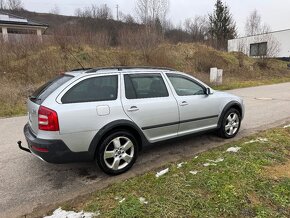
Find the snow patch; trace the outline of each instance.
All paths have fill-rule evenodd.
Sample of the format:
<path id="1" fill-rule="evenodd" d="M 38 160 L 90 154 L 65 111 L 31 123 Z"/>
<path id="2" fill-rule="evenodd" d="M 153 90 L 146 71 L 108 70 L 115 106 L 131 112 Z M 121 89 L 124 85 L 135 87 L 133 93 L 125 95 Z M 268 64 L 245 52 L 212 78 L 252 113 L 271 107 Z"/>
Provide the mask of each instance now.
<path id="1" fill-rule="evenodd" d="M 142 197 L 140 197 L 139 200 L 141 204 L 148 204 L 148 200 L 147 202 L 146 199 Z"/>
<path id="2" fill-rule="evenodd" d="M 209 162 L 218 163 L 223 162 L 225 160 L 223 158 L 219 158 L 215 160 L 208 160 Z"/>
<path id="3" fill-rule="evenodd" d="M 127 198 L 124 198 L 120 200 L 119 203 L 123 203 L 126 199 Z"/>
<path id="4" fill-rule="evenodd" d="M 290 124 L 288 125 L 287 125 L 283 127 L 284 129 L 289 128 L 290 128 Z"/>
<path id="5" fill-rule="evenodd" d="M 215 163 L 206 163 L 202 165 L 205 167 L 212 166 L 217 166 L 217 164 Z"/>
<path id="6" fill-rule="evenodd" d="M 236 153 L 242 148 L 240 147 L 231 147 L 226 150 L 228 152 Z"/>
<path id="7" fill-rule="evenodd" d="M 250 144 L 258 142 L 260 143 L 264 143 L 268 142 L 268 139 L 266 138 L 257 138 L 257 139 L 246 142 L 243 144 Z"/>
<path id="8" fill-rule="evenodd" d="M 166 169 L 165 169 L 161 171 L 156 173 L 156 177 L 158 178 L 164 175 L 169 172 L 169 168 L 168 168 Z"/>
<path id="9" fill-rule="evenodd" d="M 177 165 L 178 170 L 180 168 L 185 164 L 187 164 L 187 162 L 183 162 L 178 164 Z"/>
<path id="10" fill-rule="evenodd" d="M 83 212 L 84 211 L 79 212 L 69 211 L 61 210 L 63 209 L 59 208 L 55 210 L 51 216 L 47 216 L 43 218 L 92 218 L 100 215 L 100 213 L 99 212 L 95 213 Z"/>
<path id="11" fill-rule="evenodd" d="M 189 173 L 193 175 L 195 175 L 199 172 L 197 171 L 190 171 Z"/>

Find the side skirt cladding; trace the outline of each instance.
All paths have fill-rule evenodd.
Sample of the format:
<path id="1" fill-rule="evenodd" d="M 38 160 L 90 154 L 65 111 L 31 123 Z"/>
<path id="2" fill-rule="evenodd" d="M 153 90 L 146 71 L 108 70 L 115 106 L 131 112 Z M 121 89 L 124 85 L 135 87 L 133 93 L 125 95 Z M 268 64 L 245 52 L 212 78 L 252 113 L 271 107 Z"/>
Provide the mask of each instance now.
<path id="1" fill-rule="evenodd" d="M 141 150 L 143 146 L 150 144 L 150 143 L 145 136 L 138 126 L 132 122 L 128 120 L 118 120 L 110 123 L 105 126 L 101 129 L 99 131 L 95 136 L 92 141 L 89 147 L 89 153 L 91 158 L 94 159 L 96 153 L 98 148 L 99 143 L 104 139 L 107 135 L 115 130 L 127 130 L 134 133 L 138 139 L 139 143 L 139 150 Z"/>

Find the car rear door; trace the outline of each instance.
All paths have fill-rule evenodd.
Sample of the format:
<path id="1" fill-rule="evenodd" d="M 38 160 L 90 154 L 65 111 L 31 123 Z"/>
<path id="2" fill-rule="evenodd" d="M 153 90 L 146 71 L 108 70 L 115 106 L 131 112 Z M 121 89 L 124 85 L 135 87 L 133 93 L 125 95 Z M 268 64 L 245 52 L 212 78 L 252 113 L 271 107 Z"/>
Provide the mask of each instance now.
<path id="1" fill-rule="evenodd" d="M 220 109 L 220 105 L 219 100 L 212 95 L 206 95 L 206 87 L 198 81 L 188 76 L 182 74 L 170 73 L 166 73 L 168 80 L 174 91 L 174 95 L 178 103 L 180 118 L 180 123 L 178 135 L 184 135 L 210 129 L 216 128 L 217 126 L 219 113 Z"/>
<path id="2" fill-rule="evenodd" d="M 93 75 L 82 78 L 69 86 L 58 96 L 57 100 L 59 103 L 56 110 L 58 111 L 60 130 L 60 134 L 65 135 L 63 134 L 82 133 L 95 132 L 110 122 L 116 119 L 123 118 L 124 116 L 119 94 L 119 73 L 108 73 L 103 75 Z"/>
<path id="3" fill-rule="evenodd" d="M 171 138 L 177 136 L 179 119 L 178 106 L 176 101 L 172 93 L 164 79 L 164 75 L 161 73 L 124 73 L 122 76 L 123 79 L 122 84 L 122 103 L 125 112 L 128 116 L 144 133 L 150 142 L 154 142 Z"/>

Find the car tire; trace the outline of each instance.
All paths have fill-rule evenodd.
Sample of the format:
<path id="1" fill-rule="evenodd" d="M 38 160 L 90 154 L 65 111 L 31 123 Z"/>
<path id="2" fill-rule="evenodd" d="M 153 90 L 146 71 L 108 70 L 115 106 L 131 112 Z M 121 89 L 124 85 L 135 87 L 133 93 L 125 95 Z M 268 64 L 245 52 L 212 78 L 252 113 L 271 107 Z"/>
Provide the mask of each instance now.
<path id="1" fill-rule="evenodd" d="M 96 155 L 96 159 L 97 163 L 102 170 L 106 173 L 110 175 L 118 175 L 123 173 L 129 170 L 134 164 L 137 158 L 138 154 L 138 142 L 135 136 L 129 132 L 124 130 L 121 130 L 108 134 L 101 143 L 98 150 Z"/>
<path id="2" fill-rule="evenodd" d="M 239 111 L 233 108 L 231 108 L 225 113 L 222 119 L 221 125 L 218 131 L 218 135 L 223 138 L 229 139 L 235 137 L 239 131 L 241 123 L 241 115 Z"/>

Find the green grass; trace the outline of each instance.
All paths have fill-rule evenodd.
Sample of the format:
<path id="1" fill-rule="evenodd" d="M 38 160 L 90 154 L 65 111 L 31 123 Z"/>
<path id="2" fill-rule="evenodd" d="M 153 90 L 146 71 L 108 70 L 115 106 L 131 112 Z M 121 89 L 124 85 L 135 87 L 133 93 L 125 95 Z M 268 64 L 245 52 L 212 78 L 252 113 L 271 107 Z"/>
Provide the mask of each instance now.
<path id="1" fill-rule="evenodd" d="M 252 87 L 256 86 L 269 85 L 281 83 L 290 82 L 290 77 L 282 77 L 278 78 L 271 78 L 259 80 L 240 81 L 238 80 L 230 82 L 225 83 L 227 84 L 221 85 L 213 85 L 212 87 L 217 90 L 228 90 L 242 88 Z"/>
<path id="2" fill-rule="evenodd" d="M 182 168 L 178 169 L 176 163 L 169 164 L 160 169 L 113 185 L 103 190 L 95 192 L 92 197 L 75 208 L 80 210 L 91 211 L 99 211 L 102 217 L 290 217 L 290 178 L 285 176 L 273 177 L 273 173 L 269 174 L 269 169 L 273 168 L 280 165 L 290 161 L 290 129 L 277 128 L 269 131 L 263 132 L 256 136 L 240 140 L 200 154 L 197 159 L 193 158 L 181 161 L 188 161 Z M 266 143 L 259 143 L 245 144 L 245 142 L 258 137 L 266 137 L 269 141 Z M 224 158 L 223 162 L 217 163 L 217 166 L 204 167 L 203 164 L 211 160 L 215 160 L 218 158 Z M 156 172 L 165 168 L 169 166 L 170 172 L 159 178 L 155 177 Z M 242 149 L 237 153 L 231 153 L 225 152 L 227 147 L 238 146 Z M 148 204 L 140 204 L 139 197 L 144 197 L 148 202 Z M 197 170 L 199 174 L 193 175 L 188 172 L 193 170 Z M 126 198 L 121 204 L 116 198 L 120 199 Z"/>

